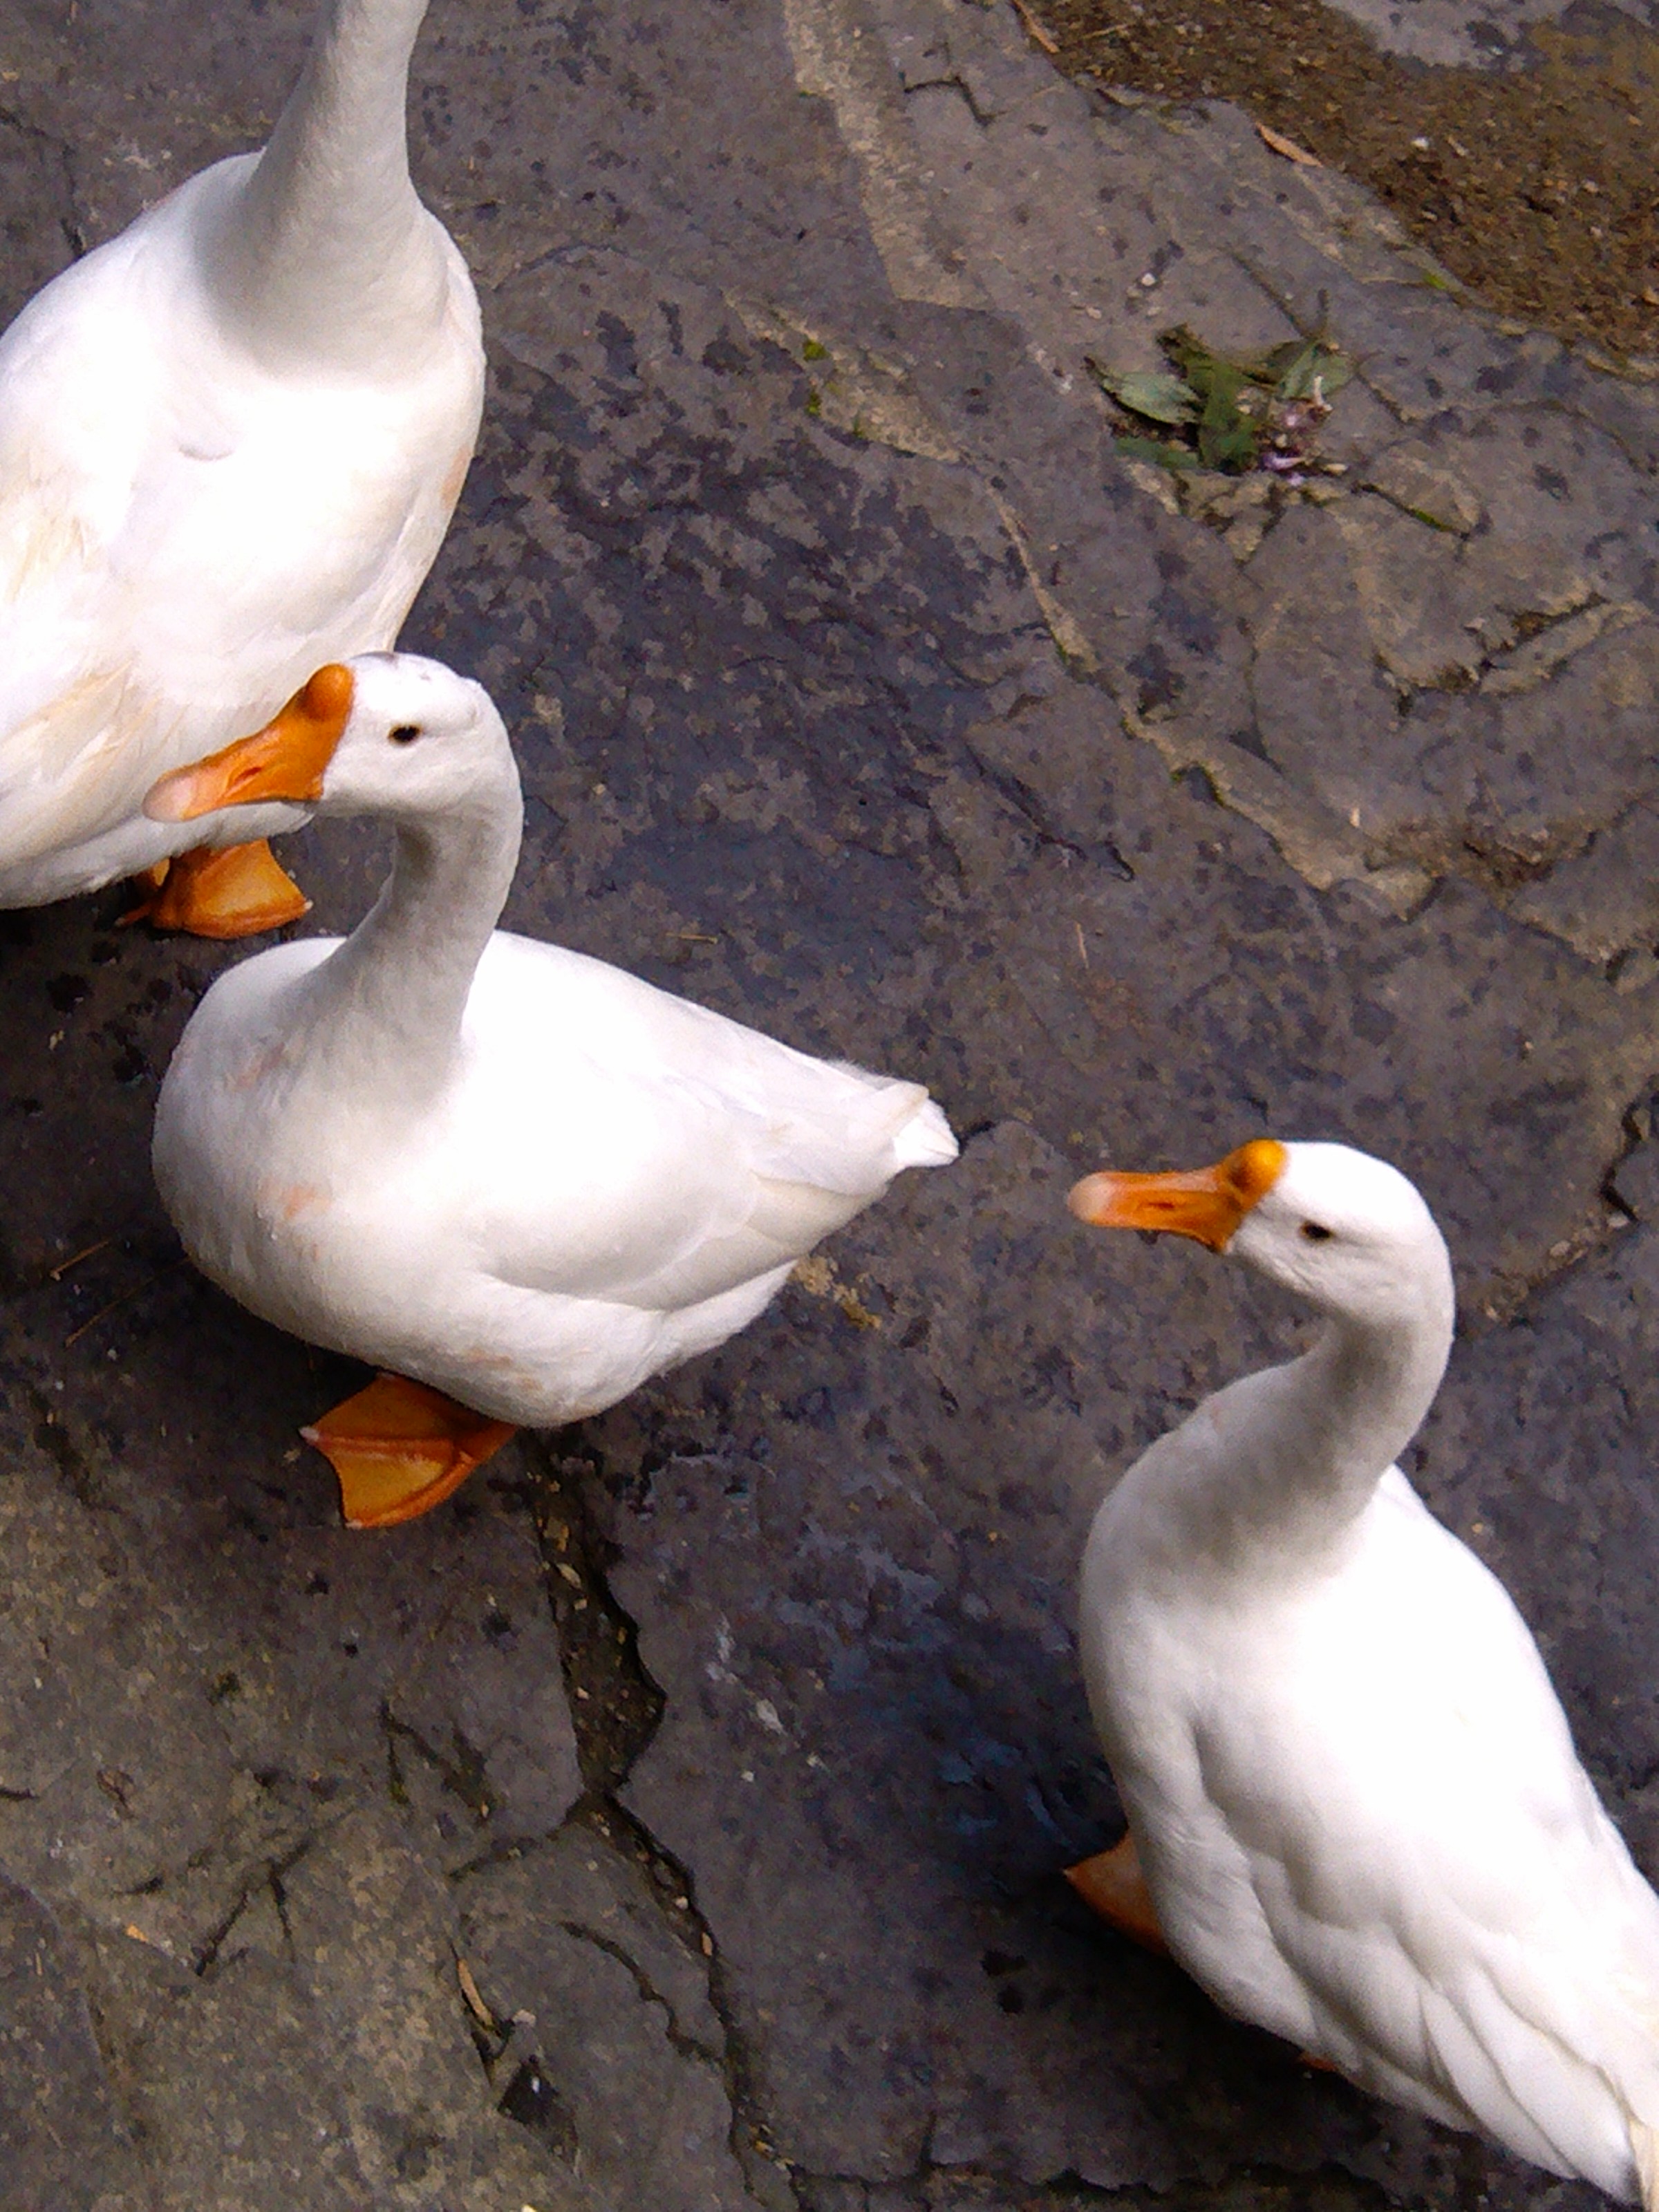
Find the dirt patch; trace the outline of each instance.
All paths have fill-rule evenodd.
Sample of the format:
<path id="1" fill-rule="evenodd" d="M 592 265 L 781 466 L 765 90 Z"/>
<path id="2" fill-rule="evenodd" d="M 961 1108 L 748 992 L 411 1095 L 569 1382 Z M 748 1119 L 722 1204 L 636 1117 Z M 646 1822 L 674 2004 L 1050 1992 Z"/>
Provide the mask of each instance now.
<path id="1" fill-rule="evenodd" d="M 1322 0 L 1024 0 L 1028 25 L 1053 42 L 1058 64 L 1074 77 L 1178 100 L 1224 98 L 1328 163 L 1364 182 L 1450 271 L 1497 309 L 1630 356 L 1659 356 L 1659 38 L 1621 16 L 1574 14 L 1559 26 L 1539 27 L 1502 73 L 1426 67 L 1388 55 Z"/>

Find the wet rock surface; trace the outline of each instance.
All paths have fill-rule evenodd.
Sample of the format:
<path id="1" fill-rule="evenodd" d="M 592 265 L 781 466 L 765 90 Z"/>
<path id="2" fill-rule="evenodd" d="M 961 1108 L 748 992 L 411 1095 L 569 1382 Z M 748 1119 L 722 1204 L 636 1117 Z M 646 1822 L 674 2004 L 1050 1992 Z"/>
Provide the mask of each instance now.
<path id="1" fill-rule="evenodd" d="M 337 1528 L 330 1475 L 295 1433 L 356 1375 L 235 1311 L 184 1267 L 148 1181 L 154 1089 L 191 1006 L 231 954 L 116 930 L 121 893 L 3 919 L 0 1780 L 0 2203 L 62 2212 L 353 2208 L 940 2212 L 1164 2201 L 1203 2208 L 1587 2207 L 1594 2199 L 1317 2076 L 1087 1920 L 1057 1872 L 1118 1827 L 1077 1680 L 1071 1585 L 1093 1504 L 1132 1454 L 1218 1380 L 1295 1340 L 1297 1320 L 1200 1255 L 1090 1237 L 1060 1202 L 1085 1167 L 1197 1161 L 1260 1131 L 1351 1138 L 1407 1168 L 1447 1225 L 1463 1292 L 1464 1334 L 1412 1471 L 1433 1504 L 1503 1575 L 1540 1635 L 1589 1763 L 1645 1867 L 1659 1871 L 1653 1550 L 1654 1139 L 1659 396 L 1456 305 L 1356 189 L 1273 159 L 1237 113 L 1097 104 L 1052 75 L 1009 12 L 954 0 L 750 0 L 698 10 L 434 3 L 412 100 L 416 169 L 479 273 L 494 363 L 488 423 L 455 529 L 406 635 L 489 682 L 520 741 L 530 830 L 509 916 L 788 1037 L 928 1080 L 967 1140 L 958 1169 L 909 1179 L 830 1247 L 744 1338 L 576 1431 L 520 1440 L 436 1516 L 375 1539 Z M 297 61 L 306 11 L 38 0 L 0 33 L 0 181 L 9 302 L 204 160 L 258 141 Z M 1182 319 L 1241 350 L 1322 325 L 1359 366 L 1327 430 L 1346 473 L 1308 495 L 1168 478 L 1118 459 L 1085 358 L 1152 367 L 1157 331 Z M 349 927 L 378 880 L 375 840 L 331 830 L 293 842 L 320 927 Z"/>

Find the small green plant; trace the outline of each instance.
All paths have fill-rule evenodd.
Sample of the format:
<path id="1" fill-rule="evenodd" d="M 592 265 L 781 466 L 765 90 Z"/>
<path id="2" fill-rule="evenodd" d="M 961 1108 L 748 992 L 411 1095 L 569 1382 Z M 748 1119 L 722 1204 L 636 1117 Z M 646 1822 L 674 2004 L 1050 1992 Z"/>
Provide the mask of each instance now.
<path id="1" fill-rule="evenodd" d="M 1117 374 L 1089 359 L 1087 365 L 1102 388 L 1133 421 L 1116 438 L 1120 453 L 1180 471 L 1203 467 L 1235 474 L 1261 469 L 1294 482 L 1324 468 L 1313 452 L 1319 427 L 1329 412 L 1331 398 L 1351 380 L 1352 370 L 1341 351 L 1322 337 L 1288 341 L 1258 358 L 1233 359 L 1218 353 L 1184 325 L 1160 333 L 1159 345 L 1170 364 L 1168 370 Z M 1142 424 L 1162 425 L 1171 435 L 1149 437 Z"/>

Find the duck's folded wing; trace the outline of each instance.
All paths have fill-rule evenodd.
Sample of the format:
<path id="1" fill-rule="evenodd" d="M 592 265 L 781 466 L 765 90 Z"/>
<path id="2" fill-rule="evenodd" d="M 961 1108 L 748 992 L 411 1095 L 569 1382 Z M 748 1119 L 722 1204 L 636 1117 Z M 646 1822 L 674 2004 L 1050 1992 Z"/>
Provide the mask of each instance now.
<path id="1" fill-rule="evenodd" d="M 1364 1643 L 1390 1654 L 1386 1674 L 1344 1669 L 1334 1641 L 1314 1638 L 1298 1700 L 1307 1731 L 1298 1754 L 1306 1792 L 1253 1792 L 1236 1759 L 1224 1789 L 1273 1940 L 1314 2003 L 1316 2049 L 1368 2087 L 1482 2128 L 1540 2164 L 1622 2188 L 1631 2174 L 1627 2118 L 1659 2122 L 1659 1901 L 1641 1879 L 1577 1759 L 1566 1723 L 1528 1630 L 1497 1580 L 1391 1475 L 1378 1589 L 1388 1590 L 1395 1636 Z M 1364 1588 L 1348 1589 L 1350 1611 L 1366 1603 Z"/>
<path id="2" fill-rule="evenodd" d="M 1374 1837 L 1370 1882 L 1345 1868 L 1340 1902 L 1316 1864 L 1272 1850 L 1250 1855 L 1257 1895 L 1279 1952 L 1312 1999 L 1311 2047 L 1371 2090 L 1494 2136 L 1523 2155 L 1557 2172 L 1583 2174 L 1617 2193 L 1628 2159 L 1628 2120 L 1659 2111 L 1659 1947 L 1650 1899 L 1597 1807 L 1552 1836 L 1545 1826 L 1527 1834 L 1490 1799 L 1476 1818 L 1455 1803 L 1442 1806 L 1443 1828 L 1431 1847 Z"/>
<path id="3" fill-rule="evenodd" d="M 526 939 L 497 935 L 480 964 L 467 1012 L 468 1074 L 459 1103 L 456 1156 L 477 1164 L 473 1218 L 484 1223 L 489 1264 L 512 1280 L 670 1304 L 708 1297 L 796 1257 L 877 1196 L 903 1167 L 952 1158 L 956 1143 L 923 1087 L 816 1060 L 586 957 Z"/>
<path id="4" fill-rule="evenodd" d="M 817 1060 L 771 1040 L 723 1023 L 718 1066 L 683 1072 L 679 1079 L 718 1111 L 745 1127 L 750 1168 L 757 1175 L 858 1200 L 872 1196 L 905 1167 L 949 1164 L 958 1149 L 944 1115 L 922 1085 L 877 1075 L 852 1064 Z"/>
<path id="5" fill-rule="evenodd" d="M 115 581 L 118 542 L 128 514 L 133 476 L 142 457 L 130 416 L 147 363 L 121 348 L 119 331 L 110 332 L 111 356 L 125 365 L 128 383 L 106 371 L 93 391 L 78 348 L 65 349 L 47 296 L 26 312 L 0 346 L 0 867 L 50 851 L 67 833 L 89 835 L 130 813 L 144 795 L 146 757 L 161 709 L 134 675 Z"/>
<path id="6" fill-rule="evenodd" d="M 689 1130 L 699 1131 L 713 1120 L 726 1132 L 728 1154 L 757 1176 L 805 1185 L 854 1200 L 874 1197 L 902 1167 L 945 1164 L 957 1156 L 956 1139 L 923 1085 L 817 1059 L 584 954 L 499 932 L 481 961 L 468 1006 L 467 1026 L 478 1050 L 503 1068 L 510 1056 L 520 1094 L 551 1102 L 575 1084 L 612 1085 L 655 1095 L 666 1118 L 683 1109 Z"/>

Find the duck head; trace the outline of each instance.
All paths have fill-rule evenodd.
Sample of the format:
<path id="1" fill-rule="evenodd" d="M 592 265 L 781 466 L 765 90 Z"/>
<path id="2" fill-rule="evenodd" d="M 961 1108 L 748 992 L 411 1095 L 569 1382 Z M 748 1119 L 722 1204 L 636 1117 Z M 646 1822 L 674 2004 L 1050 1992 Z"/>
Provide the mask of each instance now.
<path id="1" fill-rule="evenodd" d="M 203 760 L 161 778 L 145 798 L 144 812 L 156 821 L 183 822 L 240 805 L 278 800 L 309 805 L 324 814 L 427 815 L 459 809 L 504 767 L 517 781 L 504 726 L 483 687 L 433 660 L 408 653 L 364 653 L 317 670 L 265 727 Z"/>
<path id="2" fill-rule="evenodd" d="M 1414 1186 L 1394 1167 L 1344 1145 L 1257 1139 L 1243 1146 L 1211 1168 L 1164 1175 L 1099 1171 L 1078 1182 L 1067 1199 L 1072 1212 L 1095 1226 L 1167 1231 L 1192 1237 L 1218 1252 L 1245 1261 L 1328 1313 L 1358 1321 L 1385 1321 L 1425 1307 L 1449 1322 L 1454 1297 L 1449 1255 L 1434 1219 Z"/>

